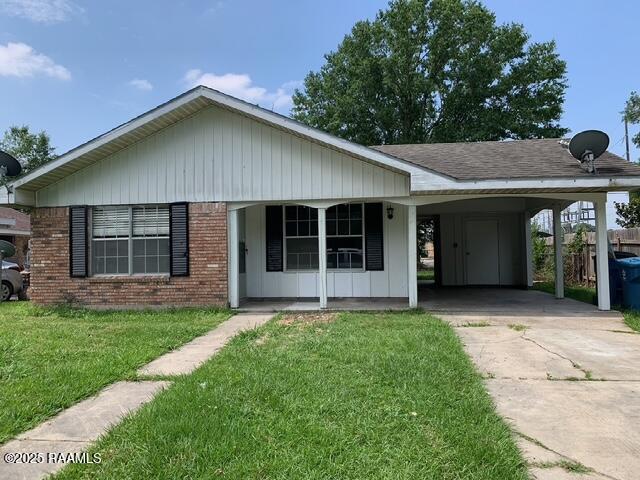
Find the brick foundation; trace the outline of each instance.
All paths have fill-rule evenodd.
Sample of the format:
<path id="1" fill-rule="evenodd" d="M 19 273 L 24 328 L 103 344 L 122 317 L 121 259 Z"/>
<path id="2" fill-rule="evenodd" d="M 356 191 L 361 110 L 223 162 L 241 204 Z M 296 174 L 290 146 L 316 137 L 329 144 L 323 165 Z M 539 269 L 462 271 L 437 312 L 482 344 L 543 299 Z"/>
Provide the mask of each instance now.
<path id="1" fill-rule="evenodd" d="M 227 236 L 226 203 L 191 203 L 189 207 L 189 238 L 190 272 L 189 277 L 147 276 L 111 276 L 105 277 L 71 278 L 69 272 L 69 211 L 67 207 L 53 208 L 37 208 L 32 216 L 31 278 L 30 297 L 34 302 L 43 305 L 70 303 L 98 307 L 153 307 L 226 305 L 228 301 L 227 278 Z"/>

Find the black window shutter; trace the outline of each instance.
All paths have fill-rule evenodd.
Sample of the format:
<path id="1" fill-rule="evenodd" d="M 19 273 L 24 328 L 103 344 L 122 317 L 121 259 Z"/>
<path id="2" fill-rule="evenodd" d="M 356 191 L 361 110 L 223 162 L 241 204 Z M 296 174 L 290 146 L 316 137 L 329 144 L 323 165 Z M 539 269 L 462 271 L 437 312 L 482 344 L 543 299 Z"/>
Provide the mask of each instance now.
<path id="1" fill-rule="evenodd" d="M 279 205 L 276 206 L 270 205 L 266 207 L 266 272 L 276 272 L 283 271 L 283 208 Z"/>
<path id="2" fill-rule="evenodd" d="M 188 207 L 188 203 L 175 203 L 170 205 L 170 276 L 189 276 L 189 228 Z"/>
<path id="3" fill-rule="evenodd" d="M 382 203 L 367 203 L 365 206 L 365 248 L 366 270 L 371 271 L 380 271 L 384 270 L 383 226 L 383 207 Z"/>
<path id="4" fill-rule="evenodd" d="M 88 208 L 85 206 L 75 206 L 69 208 L 69 242 L 70 264 L 70 277 L 86 277 L 88 268 L 88 255 L 87 216 Z"/>

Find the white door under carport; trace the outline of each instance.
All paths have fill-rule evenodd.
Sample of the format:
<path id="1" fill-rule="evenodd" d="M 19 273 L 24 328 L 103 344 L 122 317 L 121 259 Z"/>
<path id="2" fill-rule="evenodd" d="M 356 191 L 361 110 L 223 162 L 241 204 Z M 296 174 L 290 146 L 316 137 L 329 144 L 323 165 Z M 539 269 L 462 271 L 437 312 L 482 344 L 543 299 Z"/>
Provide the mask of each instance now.
<path id="1" fill-rule="evenodd" d="M 499 250 L 499 221 L 496 219 L 466 219 L 464 230 L 465 262 L 465 283 L 468 285 L 500 285 Z"/>

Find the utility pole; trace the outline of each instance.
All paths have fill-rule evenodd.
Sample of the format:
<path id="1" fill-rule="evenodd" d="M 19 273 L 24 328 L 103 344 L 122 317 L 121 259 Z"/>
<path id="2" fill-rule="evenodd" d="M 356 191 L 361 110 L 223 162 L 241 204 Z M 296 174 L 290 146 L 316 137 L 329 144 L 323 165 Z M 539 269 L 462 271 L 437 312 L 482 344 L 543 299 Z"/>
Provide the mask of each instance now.
<path id="1" fill-rule="evenodd" d="M 629 144 L 628 125 L 628 121 L 626 115 L 624 117 L 625 138 L 626 154 L 626 158 L 629 163 L 630 161 L 630 153 Z"/>

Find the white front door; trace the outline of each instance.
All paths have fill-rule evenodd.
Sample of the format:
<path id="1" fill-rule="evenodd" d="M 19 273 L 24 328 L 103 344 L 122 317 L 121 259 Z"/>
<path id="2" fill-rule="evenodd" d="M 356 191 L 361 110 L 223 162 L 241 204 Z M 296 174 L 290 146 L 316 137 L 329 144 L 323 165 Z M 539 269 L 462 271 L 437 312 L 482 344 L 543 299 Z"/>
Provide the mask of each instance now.
<path id="1" fill-rule="evenodd" d="M 499 267 L 499 223 L 497 219 L 467 219 L 465 223 L 465 277 L 467 285 L 498 285 L 500 282 Z"/>

